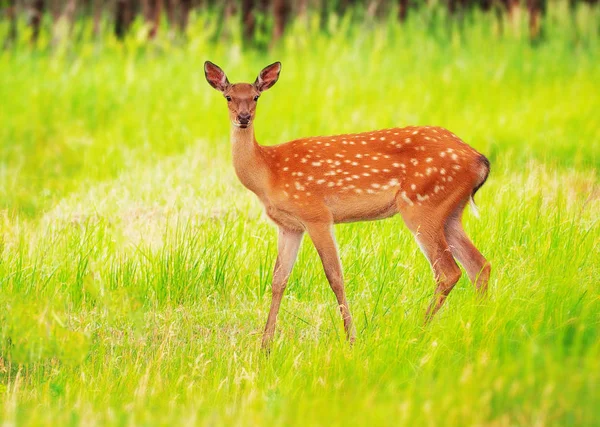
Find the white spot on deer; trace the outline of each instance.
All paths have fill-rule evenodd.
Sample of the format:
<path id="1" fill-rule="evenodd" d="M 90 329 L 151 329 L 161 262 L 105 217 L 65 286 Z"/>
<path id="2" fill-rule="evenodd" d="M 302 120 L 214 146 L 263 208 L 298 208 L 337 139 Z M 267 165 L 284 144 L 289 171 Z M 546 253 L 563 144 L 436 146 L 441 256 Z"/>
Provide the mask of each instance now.
<path id="1" fill-rule="evenodd" d="M 430 176 L 432 172 L 432 168 L 427 168 L 426 173 L 427 176 Z"/>
<path id="2" fill-rule="evenodd" d="M 319 145 L 323 143 L 321 141 L 317 141 L 317 142 L 315 143 Z"/>
<path id="3" fill-rule="evenodd" d="M 313 180 L 313 176 L 307 176 L 307 181 L 312 181 Z"/>
<path id="4" fill-rule="evenodd" d="M 440 174 L 443 175 L 447 174 L 446 173 L 446 170 L 443 168 L 440 169 Z"/>
<path id="5" fill-rule="evenodd" d="M 411 184 L 411 188 L 413 191 L 416 190 L 416 185 L 415 184 Z"/>
<path id="6" fill-rule="evenodd" d="M 383 172 L 388 173 L 391 171 L 388 169 L 382 169 Z"/>
<path id="7" fill-rule="evenodd" d="M 335 156 L 339 158 L 344 158 L 344 155 L 339 153 L 336 153 Z"/>
<path id="8" fill-rule="evenodd" d="M 361 154 L 356 154 L 355 157 L 357 158 L 361 158 L 364 156 Z"/>
<path id="9" fill-rule="evenodd" d="M 447 179 L 448 182 L 450 182 L 454 179 L 453 178 L 452 176 L 448 176 Z"/>
<path id="10" fill-rule="evenodd" d="M 394 178 L 390 180 L 388 184 L 391 186 L 395 186 L 399 185 L 399 183 L 398 179 Z"/>
<path id="11" fill-rule="evenodd" d="M 289 159 L 289 157 L 286 157 L 284 160 L 286 163 Z"/>
<path id="12" fill-rule="evenodd" d="M 290 196 L 289 195 L 289 193 L 288 192 L 284 190 L 283 192 L 286 197 Z"/>
<path id="13" fill-rule="evenodd" d="M 406 137 L 408 138 L 405 138 L 404 142 L 407 144 L 411 143 L 411 141 L 412 141 L 410 137 Z"/>
<path id="14" fill-rule="evenodd" d="M 417 194 L 417 199 L 420 201 L 424 201 L 429 199 L 429 196 L 427 195 L 421 196 L 423 195 Z"/>
<path id="15" fill-rule="evenodd" d="M 303 186 L 298 182 L 294 182 L 294 185 L 297 190 L 303 191 L 306 188 Z"/>
<path id="16" fill-rule="evenodd" d="M 289 169 L 289 167 L 285 167 L 281 170 L 286 171 L 290 170 Z"/>
<path id="17" fill-rule="evenodd" d="M 363 141 L 365 140 L 361 141 L 362 146 L 363 145 L 367 145 L 367 141 Z"/>
<path id="18" fill-rule="evenodd" d="M 306 194 L 305 192 L 306 196 L 311 196 L 311 192 L 306 192 Z"/>
<path id="19" fill-rule="evenodd" d="M 451 158 L 453 159 L 451 160 L 456 160 L 458 159 L 458 155 L 456 154 L 452 154 Z"/>
<path id="20" fill-rule="evenodd" d="M 440 188 L 437 184 L 434 188 L 434 193 L 438 193 L 440 190 Z"/>
<path id="21" fill-rule="evenodd" d="M 342 144 L 346 145 L 347 143 L 347 141 L 346 140 L 342 140 Z"/>
<path id="22" fill-rule="evenodd" d="M 299 199 L 299 195 L 295 194 L 293 196 L 294 199 Z"/>
<path id="23" fill-rule="evenodd" d="M 362 190 L 360 189 L 355 189 L 355 192 L 360 194 L 361 192 L 362 194 Z"/>
<path id="24" fill-rule="evenodd" d="M 405 191 L 402 191 L 400 194 L 401 198 L 408 204 L 411 206 L 415 205 L 414 204 L 413 202 L 409 197 L 408 199 L 407 195 Z"/>
<path id="25" fill-rule="evenodd" d="M 440 157 L 445 157 L 446 153 L 444 152 L 440 152 Z"/>
<path id="26" fill-rule="evenodd" d="M 382 136 L 381 138 L 380 136 L 380 140 L 383 141 L 386 139 L 386 138 Z"/>
<path id="27" fill-rule="evenodd" d="M 376 138 L 375 137 L 371 137 L 370 140 L 375 140 Z"/>
<path id="28" fill-rule="evenodd" d="M 358 166 L 360 164 L 357 162 L 352 162 L 351 164 L 354 166 Z"/>
<path id="29" fill-rule="evenodd" d="M 371 172 L 376 173 L 380 172 L 379 171 L 379 169 L 372 169 Z"/>
<path id="30" fill-rule="evenodd" d="M 433 158 L 429 157 L 425 159 L 426 163 L 431 163 L 433 160 Z"/>
<path id="31" fill-rule="evenodd" d="M 459 170 L 461 169 L 460 165 L 456 164 L 455 163 L 452 167 L 454 168 L 452 169 Z"/>
<path id="32" fill-rule="evenodd" d="M 413 135 L 417 135 L 419 132 L 420 131 L 416 130 L 412 132 Z"/>
<path id="33" fill-rule="evenodd" d="M 365 173 L 362 174 L 362 175 L 367 177 L 371 175 L 370 174 L 365 172 Z"/>
<path id="34" fill-rule="evenodd" d="M 296 175 L 299 176 L 303 176 L 304 175 L 303 172 L 297 172 Z"/>
<path id="35" fill-rule="evenodd" d="M 357 179 L 361 177 L 358 175 L 352 175 L 353 180 L 354 179 Z"/>
<path id="36" fill-rule="evenodd" d="M 371 189 L 367 189 L 366 192 L 370 194 L 374 194 L 376 193 L 375 191 Z"/>
<path id="37" fill-rule="evenodd" d="M 323 164 L 319 161 L 315 162 L 310 163 L 313 165 L 311 166 L 317 166 L 317 167 L 322 165 Z"/>
<path id="38" fill-rule="evenodd" d="M 307 163 L 307 159 L 305 158 L 303 158 L 299 161 L 301 161 L 301 163 Z"/>
<path id="39" fill-rule="evenodd" d="M 334 182 L 328 182 L 328 187 L 332 187 L 336 184 Z"/>
<path id="40" fill-rule="evenodd" d="M 415 166 L 419 164 L 417 163 L 419 163 L 417 159 L 413 158 L 409 160 L 411 161 L 410 162 Z"/>
<path id="41" fill-rule="evenodd" d="M 315 182 L 318 184 L 322 184 L 326 182 L 326 180 L 322 179 L 320 179 Z"/>

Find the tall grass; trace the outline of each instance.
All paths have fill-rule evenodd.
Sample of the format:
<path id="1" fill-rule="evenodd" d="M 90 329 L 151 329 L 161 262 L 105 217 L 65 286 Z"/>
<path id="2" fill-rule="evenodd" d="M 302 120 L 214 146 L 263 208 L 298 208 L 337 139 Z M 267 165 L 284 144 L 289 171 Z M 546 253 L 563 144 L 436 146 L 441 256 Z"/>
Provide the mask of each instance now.
<path id="1" fill-rule="evenodd" d="M 243 51 L 239 34 L 230 33 L 228 43 L 211 42 L 212 16 L 195 16 L 186 45 L 162 39 L 149 46 L 134 34 L 121 45 L 109 37 L 52 47 L 42 39 L 36 51 L 23 45 L 0 55 L 0 420 L 21 424 L 331 424 L 336 425 L 393 424 L 594 425 L 599 418 L 600 343 L 600 250 L 598 169 L 600 165 L 598 9 L 582 9 L 573 21 L 552 8 L 544 41 L 533 46 L 517 28 L 498 36 L 491 17 L 483 16 L 452 29 L 424 13 L 410 18 L 406 26 L 359 24 L 348 18 L 330 22 L 329 34 L 318 32 L 316 17 L 295 25 L 271 52 Z M 260 99 L 256 128 L 258 141 L 270 145 L 301 136 L 347 132 L 413 124 L 435 124 L 447 127 L 491 158 L 492 176 L 477 196 L 483 218 L 466 217 L 466 229 L 494 266 L 489 299 L 478 300 L 466 278 L 462 278 L 432 325 L 422 326 L 423 314 L 434 288 L 429 267 L 399 219 L 336 227 L 350 303 L 360 337 L 352 350 L 344 342 L 341 321 L 313 246 L 305 241 L 284 299 L 273 353 L 266 359 L 258 348 L 270 298 L 270 278 L 276 250 L 275 233 L 255 199 L 238 183 L 231 167 L 225 101 L 204 82 L 202 64 L 207 58 L 223 66 L 232 81 L 252 81 L 262 66 L 279 59 L 284 65 L 279 83 Z"/>

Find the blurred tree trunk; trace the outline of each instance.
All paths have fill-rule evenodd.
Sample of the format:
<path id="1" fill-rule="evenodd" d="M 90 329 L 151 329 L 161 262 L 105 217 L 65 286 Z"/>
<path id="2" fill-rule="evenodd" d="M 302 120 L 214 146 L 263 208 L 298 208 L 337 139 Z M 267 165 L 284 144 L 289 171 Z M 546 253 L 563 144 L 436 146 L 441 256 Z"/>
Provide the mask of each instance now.
<path id="1" fill-rule="evenodd" d="M 148 36 L 151 40 L 155 38 L 160 24 L 160 20 L 162 5 L 162 0 L 154 0 L 151 11 L 152 15 L 151 16 L 151 27 Z"/>
<path id="2" fill-rule="evenodd" d="M 273 40 L 275 41 L 281 38 L 285 30 L 286 25 L 287 25 L 291 8 L 290 7 L 289 0 L 273 0 L 274 27 L 273 32 Z"/>
<path id="3" fill-rule="evenodd" d="M 398 17 L 399 21 L 403 22 L 405 21 L 407 17 L 408 5 L 408 0 L 399 0 L 398 11 Z"/>
<path id="4" fill-rule="evenodd" d="M 168 24 L 168 32 L 170 38 L 174 38 L 175 34 L 176 22 L 177 18 L 176 17 L 179 4 L 179 0 L 165 0 L 165 10 L 167 18 Z"/>
<path id="5" fill-rule="evenodd" d="M 34 45 L 37 42 L 39 35 L 42 20 L 45 9 L 45 4 L 44 0 L 34 0 L 32 4 L 31 12 L 31 24 L 32 30 L 31 41 Z"/>
<path id="6" fill-rule="evenodd" d="M 225 2 L 224 17 L 225 22 L 228 22 L 231 18 L 231 17 L 235 15 L 237 11 L 237 1 L 235 0 L 226 0 Z"/>
<path id="7" fill-rule="evenodd" d="M 349 7 L 354 5 L 355 1 L 356 0 L 339 0 L 338 6 L 338 10 L 337 11 L 340 16 L 343 16 L 347 11 Z"/>
<path id="8" fill-rule="evenodd" d="M 509 18 L 513 20 L 516 14 L 516 11 L 519 7 L 519 0 L 501 0 L 501 2 L 505 7 L 508 12 Z"/>
<path id="9" fill-rule="evenodd" d="M 94 0 L 93 9 L 93 34 L 97 37 L 100 33 L 100 29 L 102 14 L 102 8 L 103 4 L 102 0 Z"/>
<path id="10" fill-rule="evenodd" d="M 4 47 L 12 46 L 15 42 L 17 37 L 17 19 L 16 0 L 8 0 L 7 4 L 6 13 L 6 17 L 10 22 L 10 26 L 9 31 L 6 38 L 4 42 Z"/>
<path id="11" fill-rule="evenodd" d="M 124 38 L 127 32 L 132 21 L 132 7 L 130 0 L 116 0 L 115 32 L 116 36 L 120 39 Z"/>
<path id="12" fill-rule="evenodd" d="M 244 41 L 247 42 L 251 41 L 254 37 L 256 21 L 255 13 L 255 9 L 256 5 L 254 0 L 242 0 L 241 5 L 242 16 L 243 34 Z"/>
<path id="13" fill-rule="evenodd" d="M 545 12 L 546 6 L 546 0 L 528 0 L 527 4 L 529 15 L 529 26 L 530 40 L 536 40 L 541 34 L 541 19 Z"/>
<path id="14" fill-rule="evenodd" d="M 307 14 L 308 5 L 308 1 L 306 0 L 299 0 L 296 2 L 297 6 L 297 13 L 298 17 L 303 18 L 305 18 Z"/>
<path id="15" fill-rule="evenodd" d="M 180 31 L 185 34 L 187 28 L 189 19 L 189 15 L 192 5 L 192 0 L 181 0 L 180 2 L 181 6 L 179 23 Z"/>
<path id="16" fill-rule="evenodd" d="M 176 9 L 177 11 L 179 1 L 177 0 L 165 0 L 166 4 L 165 3 L 165 7 L 168 23 L 169 23 L 169 27 L 173 26 L 174 21 L 175 23 Z"/>

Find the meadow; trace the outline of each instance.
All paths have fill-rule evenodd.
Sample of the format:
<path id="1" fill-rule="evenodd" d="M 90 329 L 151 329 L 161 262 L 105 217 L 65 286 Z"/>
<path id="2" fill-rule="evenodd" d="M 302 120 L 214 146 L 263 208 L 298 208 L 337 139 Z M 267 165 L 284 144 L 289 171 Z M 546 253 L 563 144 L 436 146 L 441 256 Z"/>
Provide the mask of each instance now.
<path id="1" fill-rule="evenodd" d="M 461 26 L 447 26 L 423 14 L 411 16 L 405 25 L 331 19 L 328 33 L 318 31 L 315 19 L 295 23 L 271 51 L 246 49 L 236 31 L 217 43 L 212 36 L 215 23 L 211 16 L 193 15 L 187 43 L 160 38 L 148 45 L 134 32 L 122 43 L 109 36 L 56 46 L 42 38 L 37 49 L 28 47 L 25 34 L 16 48 L 0 51 L 0 419 L 6 425 L 481 425 L 597 425 L 600 421 L 600 36 L 600 10 L 583 5 L 567 19 L 559 6 L 550 9 L 543 41 L 528 42 L 525 21 L 500 36 L 491 16 L 482 16 Z M 225 101 L 204 80 L 203 63 L 208 59 L 222 66 L 232 81 L 253 81 L 262 67 L 278 59 L 284 64 L 279 82 L 259 101 L 256 125 L 258 142 L 269 145 L 308 135 L 323 135 L 409 125 L 444 125 L 491 159 L 491 176 L 477 195 L 481 219 L 467 211 L 464 227 L 493 266 L 488 299 L 480 300 L 464 274 L 437 317 L 426 327 L 422 319 L 435 286 L 429 266 L 401 219 L 336 226 L 348 297 L 359 335 L 352 349 L 346 344 L 335 301 L 314 248 L 306 238 L 283 301 L 271 357 L 260 351 L 260 339 L 270 302 L 270 277 L 276 254 L 276 229 L 267 220 L 258 201 L 237 180 L 232 167 Z"/>

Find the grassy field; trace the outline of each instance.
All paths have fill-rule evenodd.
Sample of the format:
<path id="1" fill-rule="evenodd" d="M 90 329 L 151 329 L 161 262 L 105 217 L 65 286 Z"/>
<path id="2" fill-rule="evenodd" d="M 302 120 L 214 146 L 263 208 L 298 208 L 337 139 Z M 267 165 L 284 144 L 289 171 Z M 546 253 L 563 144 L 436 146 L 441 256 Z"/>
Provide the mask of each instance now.
<path id="1" fill-rule="evenodd" d="M 556 20 L 560 10 L 553 10 L 544 41 L 531 46 L 523 26 L 498 37 L 490 17 L 465 26 L 463 31 L 427 27 L 425 16 L 412 17 L 405 27 L 331 21 L 332 36 L 296 25 L 272 52 L 243 51 L 237 34 L 218 44 L 210 40 L 211 17 L 195 17 L 189 43 L 180 45 L 162 39 L 151 45 L 142 44 L 135 34 L 122 45 L 110 38 L 67 46 L 20 48 L 0 52 L 0 419 L 7 425 L 136 425 L 140 424 L 273 425 L 598 425 L 600 418 L 600 87 L 599 10 L 582 8 L 573 20 Z M 232 81 L 252 81 L 263 66 L 280 59 L 284 67 L 278 84 L 260 99 L 256 127 L 259 142 L 271 145 L 301 136 L 340 133 L 395 126 L 435 124 L 447 127 L 490 158 L 492 175 L 477 197 L 482 219 L 466 214 L 466 229 L 493 266 L 489 298 L 481 302 L 464 276 L 435 320 L 425 328 L 421 320 L 434 288 L 429 266 L 399 218 L 336 227 L 349 297 L 359 336 L 353 349 L 346 346 L 337 308 L 313 246 L 305 240 L 284 299 L 272 355 L 266 359 L 258 347 L 270 300 L 270 276 L 276 253 L 276 230 L 267 221 L 257 200 L 237 182 L 231 162 L 225 101 L 205 82 L 202 64 L 207 58 L 222 66 Z"/>

